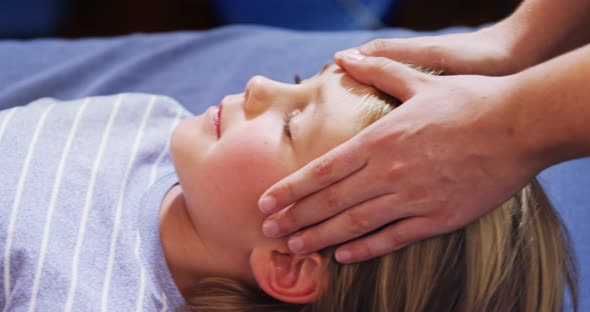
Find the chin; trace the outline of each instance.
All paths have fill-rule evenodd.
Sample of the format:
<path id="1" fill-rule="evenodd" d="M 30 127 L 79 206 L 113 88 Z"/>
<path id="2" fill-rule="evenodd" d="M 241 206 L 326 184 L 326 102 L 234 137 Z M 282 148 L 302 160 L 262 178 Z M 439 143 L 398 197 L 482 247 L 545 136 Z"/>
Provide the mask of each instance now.
<path id="1" fill-rule="evenodd" d="M 199 154 L 204 151 L 203 132 L 198 128 L 200 115 L 183 121 L 174 129 L 170 139 L 170 154 L 177 172 L 180 171 L 179 169 L 190 167 L 189 165 L 197 159 L 199 158 Z"/>

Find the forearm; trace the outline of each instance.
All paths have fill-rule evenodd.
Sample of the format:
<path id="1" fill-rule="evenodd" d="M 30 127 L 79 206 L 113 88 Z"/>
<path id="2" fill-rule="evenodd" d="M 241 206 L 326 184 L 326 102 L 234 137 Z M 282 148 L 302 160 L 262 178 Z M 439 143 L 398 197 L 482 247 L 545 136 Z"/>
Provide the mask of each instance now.
<path id="1" fill-rule="evenodd" d="M 508 18 L 489 28 L 496 35 L 502 37 L 498 40 L 505 40 L 508 52 L 515 61 L 516 70 L 521 70 L 586 44 L 590 41 L 590 0 L 569 0 L 565 1 L 555 0 L 525 0 L 519 8 Z"/>
<path id="2" fill-rule="evenodd" d="M 514 91 L 510 97 L 510 105 L 514 105 L 516 131 L 522 139 L 522 144 L 534 159 L 539 160 L 544 167 L 564 161 L 590 155 L 590 44 L 514 75 L 506 77 L 511 84 Z"/>

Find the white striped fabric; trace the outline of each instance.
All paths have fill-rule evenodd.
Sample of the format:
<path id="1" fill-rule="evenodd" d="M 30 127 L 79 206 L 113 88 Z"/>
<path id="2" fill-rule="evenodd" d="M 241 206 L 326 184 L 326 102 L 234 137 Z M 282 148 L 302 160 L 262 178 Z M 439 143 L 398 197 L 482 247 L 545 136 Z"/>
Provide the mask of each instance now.
<path id="1" fill-rule="evenodd" d="M 72 101 L 42 99 L 24 106 L 0 112 L 0 215 L 5 217 L 0 219 L 0 283 L 0 308 L 4 311 L 173 311 L 184 309 L 184 300 L 172 281 L 160 244 L 158 222 L 160 203 L 166 192 L 178 181 L 168 152 L 170 135 L 179 121 L 192 115 L 169 97 L 141 94 L 121 94 L 114 96 L 95 97 Z"/>
<path id="2" fill-rule="evenodd" d="M 86 99 L 78 109 L 71 129 L 68 135 L 67 141 L 61 156 L 56 178 L 52 190 L 51 197 L 48 209 L 43 232 L 43 238 L 35 272 L 33 285 L 31 295 L 31 301 L 29 305 L 29 311 L 34 311 L 36 306 L 36 300 L 39 287 L 40 279 L 47 248 L 49 233 L 50 235 L 50 227 L 52 223 L 52 217 L 56 202 L 57 197 L 60 187 L 66 160 L 75 134 L 78 127 L 81 116 L 90 99 Z"/>
<path id="3" fill-rule="evenodd" d="M 5 249 L 3 263 L 5 297 L 7 302 L 9 298 L 8 295 L 11 291 L 10 254 L 12 248 L 15 224 L 17 215 L 20 208 L 20 204 L 23 194 L 24 183 L 29 171 L 31 159 L 36 147 L 40 132 L 44 125 L 47 115 L 55 105 L 52 103 L 44 108 L 39 121 L 36 124 L 33 136 L 31 141 L 27 148 L 27 152 L 22 166 L 18 175 L 19 177 L 14 199 L 12 205 L 8 214 L 1 214 L 4 215 L 10 215 L 5 243 Z"/>

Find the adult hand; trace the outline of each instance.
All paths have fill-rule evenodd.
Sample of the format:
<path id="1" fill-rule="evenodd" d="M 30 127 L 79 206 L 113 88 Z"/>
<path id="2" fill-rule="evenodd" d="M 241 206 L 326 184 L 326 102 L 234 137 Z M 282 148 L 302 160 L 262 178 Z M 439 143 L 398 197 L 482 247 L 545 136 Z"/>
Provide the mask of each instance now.
<path id="1" fill-rule="evenodd" d="M 446 74 L 473 74 L 499 76 L 515 73 L 527 65 L 527 60 L 523 59 L 511 47 L 511 34 L 504 31 L 505 27 L 497 25 L 474 32 L 433 36 L 409 38 L 377 39 L 361 46 L 357 49 L 365 56 L 384 57 L 405 63 L 419 65 L 429 68 L 441 70 Z"/>
<path id="2" fill-rule="evenodd" d="M 289 247 L 294 252 L 305 253 L 346 242 L 335 251 L 337 260 L 343 262 L 357 262 L 388 253 L 415 241 L 452 231 L 473 221 L 498 206 L 521 188 L 541 170 L 544 165 L 532 160 L 531 149 L 527 144 L 524 131 L 515 121 L 520 112 L 510 93 L 517 87 L 509 77 L 461 76 L 433 76 L 418 72 L 402 64 L 380 57 L 362 57 L 355 53 L 350 57 L 337 57 L 337 62 L 360 81 L 374 86 L 402 100 L 403 104 L 344 143 L 274 185 L 264 193 L 259 202 L 260 210 L 271 214 L 264 223 L 263 230 L 268 237 L 281 237 L 302 229 L 289 239 Z"/>

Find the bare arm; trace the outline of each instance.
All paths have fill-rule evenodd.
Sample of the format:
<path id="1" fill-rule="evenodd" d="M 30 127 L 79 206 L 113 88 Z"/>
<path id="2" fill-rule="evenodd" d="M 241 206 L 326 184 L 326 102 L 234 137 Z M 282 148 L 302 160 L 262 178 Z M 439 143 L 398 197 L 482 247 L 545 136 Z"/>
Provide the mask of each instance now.
<path id="1" fill-rule="evenodd" d="M 590 41 L 590 0 L 526 0 L 511 16 L 489 27 L 473 32 L 424 37 L 380 39 L 374 40 L 357 48 L 365 56 L 384 57 L 394 60 L 443 70 L 447 74 L 471 74 L 500 76 L 512 74 L 578 47 Z"/>
<path id="2" fill-rule="evenodd" d="M 523 144 L 544 163 L 545 167 L 560 162 L 590 155 L 590 89 L 588 83 L 590 79 L 590 44 L 531 68 L 511 77 L 518 86 L 518 91 L 514 93 L 512 103 L 519 105 L 521 113 L 518 121 L 518 129 L 522 129 Z"/>
<path id="3" fill-rule="evenodd" d="M 527 0 L 508 18 L 483 31 L 492 31 L 508 40 L 507 45 L 510 54 L 516 58 L 515 64 L 524 68 L 531 66 L 581 46 L 590 41 L 590 0 L 570 0 L 566 1 L 552 0 Z"/>

